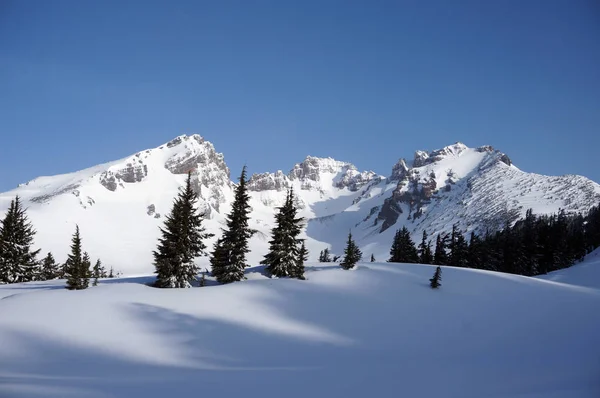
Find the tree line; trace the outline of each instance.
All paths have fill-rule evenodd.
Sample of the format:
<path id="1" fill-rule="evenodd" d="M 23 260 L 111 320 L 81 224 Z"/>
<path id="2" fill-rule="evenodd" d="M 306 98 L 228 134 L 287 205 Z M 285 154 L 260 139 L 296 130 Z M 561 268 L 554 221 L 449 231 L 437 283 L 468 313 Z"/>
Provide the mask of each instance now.
<path id="1" fill-rule="evenodd" d="M 512 225 L 507 223 L 502 230 L 478 235 L 472 232 L 468 241 L 455 223 L 450 233 L 437 234 L 434 246 L 425 230 L 418 246 L 412 241 L 409 231 L 404 227 L 396 232 L 391 246 L 389 262 L 431 264 L 473 268 L 530 276 L 534 276 L 569 267 L 581 260 L 589 253 L 600 246 L 600 206 L 594 206 L 585 217 L 581 214 L 568 214 L 562 209 L 555 214 L 545 215 L 535 215 L 531 209 L 527 210 L 525 217 Z"/>

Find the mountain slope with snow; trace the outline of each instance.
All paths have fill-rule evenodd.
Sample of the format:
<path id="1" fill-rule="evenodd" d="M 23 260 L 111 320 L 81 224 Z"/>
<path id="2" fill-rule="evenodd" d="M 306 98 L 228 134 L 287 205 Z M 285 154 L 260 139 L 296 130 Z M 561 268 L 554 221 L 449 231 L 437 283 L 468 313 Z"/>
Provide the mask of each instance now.
<path id="1" fill-rule="evenodd" d="M 427 285 L 435 267 L 415 264 L 363 263 L 351 272 L 332 265 L 308 264 L 306 281 L 264 278 L 259 267 L 247 270 L 248 281 L 188 289 L 157 289 L 142 285 L 153 278 L 130 278 L 102 280 L 99 286 L 80 291 L 66 291 L 63 281 L 37 282 L 0 286 L 0 396 L 10 398 L 39 397 L 153 397 L 203 395 L 225 397 L 253 396 L 303 398 L 307 396 L 347 397 L 386 396 L 432 397 L 591 398 L 600 395 L 600 348 L 595 344 L 600 326 L 600 317 L 589 316 L 600 308 L 600 290 L 534 278 L 468 269 L 443 267 L 442 288 L 433 290 Z"/>
<path id="2" fill-rule="evenodd" d="M 551 177 L 523 172 L 514 166 L 506 155 L 490 147 L 470 148 L 458 143 L 432 152 L 416 151 L 413 161 L 399 160 L 387 178 L 370 171 L 359 171 L 352 164 L 328 158 L 307 157 L 288 172 L 264 173 L 251 176 L 249 183 L 252 210 L 251 227 L 258 231 L 251 241 L 250 262 L 256 264 L 266 254 L 275 208 L 283 203 L 287 189 L 294 188 L 300 213 L 306 220 L 305 238 L 313 260 L 324 247 L 330 247 L 333 253 L 341 254 L 347 233 L 351 229 L 366 257 L 373 253 L 380 261 L 387 257 L 395 229 L 407 226 L 417 241 L 424 229 L 432 236 L 450 230 L 456 222 L 464 232 L 493 230 L 517 219 L 530 207 L 537 213 L 551 213 L 563 208 L 570 212 L 584 212 L 600 201 L 600 185 L 580 176 Z M 152 272 L 152 253 L 159 233 L 159 228 L 188 172 L 192 172 L 195 187 L 201 198 L 199 206 L 207 213 L 207 229 L 218 234 L 231 205 L 237 170 L 232 177 L 223 155 L 217 152 L 212 144 L 198 135 L 183 135 L 157 148 L 146 150 L 123 159 L 65 175 L 38 178 L 0 195 L 0 216 L 4 213 L 14 195 L 20 195 L 28 208 L 28 213 L 38 232 L 35 243 L 43 252 L 52 251 L 60 262 L 65 260 L 75 223 L 80 226 L 85 249 L 93 259 L 100 257 L 106 265 L 130 275 Z M 197 260 L 202 267 L 208 267 L 208 259 Z"/>

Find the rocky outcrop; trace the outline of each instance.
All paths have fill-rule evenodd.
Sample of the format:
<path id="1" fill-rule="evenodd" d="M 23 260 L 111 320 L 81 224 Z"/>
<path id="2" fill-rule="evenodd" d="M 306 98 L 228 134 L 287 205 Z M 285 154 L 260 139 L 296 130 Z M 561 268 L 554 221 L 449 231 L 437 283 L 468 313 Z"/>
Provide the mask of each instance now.
<path id="1" fill-rule="evenodd" d="M 288 177 L 281 171 L 277 171 L 276 173 L 267 173 L 255 174 L 251 176 L 247 185 L 249 190 L 252 191 L 258 192 L 270 190 L 283 191 L 287 190 L 290 186 L 290 181 Z"/>

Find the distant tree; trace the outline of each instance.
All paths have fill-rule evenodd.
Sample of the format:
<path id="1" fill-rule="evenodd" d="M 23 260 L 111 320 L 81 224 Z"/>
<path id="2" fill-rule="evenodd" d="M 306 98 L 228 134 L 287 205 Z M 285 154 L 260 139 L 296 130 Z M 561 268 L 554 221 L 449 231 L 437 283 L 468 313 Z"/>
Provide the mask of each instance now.
<path id="1" fill-rule="evenodd" d="M 111 266 L 108 276 L 108 278 L 112 278 L 116 277 L 114 275 L 114 271 L 112 266 Z"/>
<path id="2" fill-rule="evenodd" d="M 273 238 L 269 241 L 270 246 L 269 251 L 261 262 L 261 264 L 266 265 L 266 271 L 271 275 L 278 277 L 294 277 L 297 273 L 295 268 L 298 263 L 300 254 L 300 244 L 304 241 L 298 238 L 302 230 L 302 224 L 304 220 L 302 217 L 297 217 L 297 209 L 294 203 L 294 197 L 293 190 L 289 189 L 284 205 L 278 208 L 279 210 L 275 217 L 276 224 L 271 233 Z"/>
<path id="3" fill-rule="evenodd" d="M 249 203 L 250 197 L 247 191 L 246 166 L 244 166 L 239 179 L 239 183 L 234 189 L 234 200 L 232 204 L 231 212 L 226 218 L 226 224 L 227 228 L 223 230 L 223 234 L 218 245 L 215 246 L 212 256 L 217 258 L 211 259 L 212 269 L 212 273 L 220 283 L 227 283 L 244 280 L 244 270 L 248 265 L 246 262 L 246 255 L 249 251 L 248 242 L 251 236 L 256 232 L 249 227 L 250 204 Z"/>
<path id="4" fill-rule="evenodd" d="M 42 262 L 42 266 L 41 271 L 39 276 L 39 280 L 51 280 L 59 278 L 61 273 L 61 268 L 59 264 L 57 264 L 51 252 L 48 252 L 46 256 Z"/>
<path id="5" fill-rule="evenodd" d="M 452 229 L 449 247 L 450 250 L 449 265 L 456 267 L 466 267 L 468 262 L 468 245 L 462 233 L 458 228 L 458 224 L 454 224 Z"/>
<path id="6" fill-rule="evenodd" d="M 320 252 L 319 261 L 320 262 L 330 262 L 332 261 L 330 255 L 329 249 L 327 248 L 326 248 Z"/>
<path id="7" fill-rule="evenodd" d="M 163 228 L 160 228 L 161 235 L 157 249 L 153 252 L 155 269 L 157 275 L 156 286 L 164 288 L 186 288 L 191 287 L 191 282 L 195 279 L 199 269 L 195 263 L 195 258 L 202 255 L 206 255 L 204 240 L 214 235 L 206 232 L 202 224 L 204 214 L 199 214 L 196 204 L 198 196 L 193 189 L 191 181 L 191 173 L 188 173 L 185 188 L 180 191 L 173 204 L 171 212 L 167 217 Z"/>
<path id="8" fill-rule="evenodd" d="M 83 288 L 85 289 L 85 288 L 89 287 L 89 280 L 92 276 L 91 261 L 89 254 L 86 252 L 83 253 L 82 262 L 82 269 L 81 273 L 85 276 L 82 279 Z"/>
<path id="9" fill-rule="evenodd" d="M 101 278 L 105 278 L 106 276 L 106 272 L 102 264 L 100 259 L 98 259 L 95 264 L 92 271 L 93 282 L 93 286 L 97 286 L 98 284 L 98 279 Z"/>
<path id="10" fill-rule="evenodd" d="M 337 262 L 340 258 L 342 256 L 338 255 L 334 255 L 332 261 L 333 262 Z"/>
<path id="11" fill-rule="evenodd" d="M 344 251 L 344 257 L 340 265 L 343 269 L 347 270 L 353 268 L 362 258 L 362 253 L 354 241 L 351 232 L 349 232 L 348 237 L 347 243 L 346 247 Z"/>
<path id="12" fill-rule="evenodd" d="M 80 290 L 88 287 L 88 275 L 89 265 L 86 264 L 82 250 L 82 244 L 79 227 L 77 226 L 72 238 L 71 251 L 65 263 L 65 270 L 67 281 L 67 289 L 72 290 Z"/>
<path id="13" fill-rule="evenodd" d="M 437 237 L 433 263 L 437 265 L 448 265 L 448 257 L 446 251 L 447 239 L 447 235 L 443 235 L 439 234 Z"/>
<path id="14" fill-rule="evenodd" d="M 375 258 L 374 254 L 371 254 L 371 257 L 370 262 L 375 262 L 376 261 Z"/>
<path id="15" fill-rule="evenodd" d="M 435 289 L 441 286 L 441 284 L 440 282 L 442 278 L 441 277 L 441 272 L 442 274 L 441 267 L 438 265 L 436 268 L 436 270 L 433 277 L 430 280 L 430 287 L 434 289 Z"/>
<path id="16" fill-rule="evenodd" d="M 431 264 L 433 261 L 433 256 L 431 248 L 431 244 L 428 240 L 428 236 L 426 230 L 423 230 L 422 240 L 419 245 L 418 250 L 419 262 L 422 264 Z"/>
<path id="17" fill-rule="evenodd" d="M 480 238 L 472 231 L 469 243 L 467 254 L 467 266 L 471 268 L 480 269 L 484 269 L 483 261 L 484 257 L 483 249 L 483 244 Z"/>
<path id="18" fill-rule="evenodd" d="M 415 245 L 410 236 L 410 234 L 407 228 L 403 227 L 401 230 L 397 230 L 394 239 L 390 252 L 390 258 L 387 262 L 412 263 L 418 263 L 418 254 Z"/>
<path id="19" fill-rule="evenodd" d="M 8 283 L 27 282 L 36 279 L 41 270 L 37 258 L 40 251 L 31 249 L 36 232 L 29 220 L 18 196 L 16 196 L 11 202 L 8 210 L 0 226 L 0 283 Z"/>
<path id="20" fill-rule="evenodd" d="M 306 248 L 304 240 L 303 240 L 300 247 L 296 261 L 295 267 L 294 268 L 293 277 L 301 280 L 305 280 L 304 271 L 305 273 L 305 267 L 304 263 L 308 260 L 308 251 Z"/>

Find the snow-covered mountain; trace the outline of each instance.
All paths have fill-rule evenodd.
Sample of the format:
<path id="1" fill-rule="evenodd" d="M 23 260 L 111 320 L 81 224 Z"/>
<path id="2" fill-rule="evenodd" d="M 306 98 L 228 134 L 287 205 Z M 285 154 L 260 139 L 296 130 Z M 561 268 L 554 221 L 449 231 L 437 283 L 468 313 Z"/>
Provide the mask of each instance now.
<path id="1" fill-rule="evenodd" d="M 351 229 L 366 257 L 373 253 L 380 260 L 386 258 L 395 229 L 407 226 L 417 241 L 424 228 L 431 235 L 449 231 L 455 222 L 465 231 L 495 229 L 522 216 L 529 207 L 536 213 L 550 213 L 562 208 L 570 212 L 584 212 L 600 201 L 600 185 L 584 177 L 572 175 L 553 177 L 523 172 L 513 165 L 508 156 L 490 147 L 469 148 L 460 142 L 432 152 L 417 151 L 413 160 L 399 159 L 387 177 L 368 171 L 360 171 L 350 163 L 309 156 L 286 173 L 282 172 L 255 174 L 250 179 L 252 225 L 258 232 L 251 240 L 250 262 L 258 262 L 266 252 L 275 208 L 283 203 L 288 187 L 295 190 L 301 215 L 307 219 L 306 236 L 312 260 L 328 245 L 333 253 L 341 253 L 346 234 Z M 29 208 L 28 213 L 37 230 L 36 245 L 44 251 L 52 251 L 60 262 L 66 258 L 75 223 L 79 224 L 85 248 L 93 258 L 100 257 L 108 265 L 127 274 L 148 273 L 153 269 L 151 251 L 155 246 L 159 228 L 188 172 L 192 170 L 195 186 L 201 197 L 201 207 L 207 212 L 207 228 L 218 234 L 230 207 L 235 184 L 222 154 L 218 153 L 212 144 L 198 135 L 183 135 L 157 148 L 146 150 L 123 159 L 65 175 L 38 178 L 0 195 L 0 214 L 4 213 L 11 199 L 19 194 Z M 201 265 L 208 266 L 207 259 L 200 259 Z"/>

